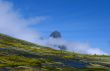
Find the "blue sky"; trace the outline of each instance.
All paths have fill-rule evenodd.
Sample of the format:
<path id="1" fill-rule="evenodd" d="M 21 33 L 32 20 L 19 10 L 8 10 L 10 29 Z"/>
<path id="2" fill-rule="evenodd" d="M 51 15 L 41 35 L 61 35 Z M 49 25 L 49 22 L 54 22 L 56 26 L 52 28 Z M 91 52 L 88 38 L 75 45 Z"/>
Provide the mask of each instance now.
<path id="1" fill-rule="evenodd" d="M 46 18 L 45 20 L 36 25 L 32 25 L 31 27 L 35 29 L 35 30 L 40 32 L 40 34 L 44 37 L 48 37 L 52 31 L 57 30 L 61 32 L 64 40 L 65 39 L 71 41 L 83 42 L 87 42 L 91 44 L 91 46 L 100 48 L 101 49 L 109 53 L 110 53 L 110 18 L 110 0 L 6 0 L 12 2 L 14 5 L 15 10 L 17 8 L 19 11 L 25 18 L 39 16 L 45 16 Z"/>

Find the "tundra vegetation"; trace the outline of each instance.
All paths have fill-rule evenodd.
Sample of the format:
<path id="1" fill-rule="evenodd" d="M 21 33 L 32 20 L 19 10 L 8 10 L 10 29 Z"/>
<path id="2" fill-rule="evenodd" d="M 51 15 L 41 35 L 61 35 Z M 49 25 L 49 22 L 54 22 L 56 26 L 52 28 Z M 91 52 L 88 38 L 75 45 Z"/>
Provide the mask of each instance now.
<path id="1" fill-rule="evenodd" d="M 72 52 L 64 51 L 66 50 L 65 46 L 61 46 L 60 49 L 62 50 L 55 50 L 51 48 L 38 45 L 33 43 L 18 39 L 2 34 L 0 34 L 0 71 L 110 71 L 110 56 L 108 55 L 95 55 L 81 54 Z"/>

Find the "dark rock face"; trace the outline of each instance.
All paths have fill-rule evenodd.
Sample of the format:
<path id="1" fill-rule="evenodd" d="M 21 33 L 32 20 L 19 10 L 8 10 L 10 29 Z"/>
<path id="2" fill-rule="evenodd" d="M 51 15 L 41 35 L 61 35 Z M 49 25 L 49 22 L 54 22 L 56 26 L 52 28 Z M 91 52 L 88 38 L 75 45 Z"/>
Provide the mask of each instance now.
<path id="1" fill-rule="evenodd" d="M 60 32 L 56 31 L 52 32 L 50 35 L 50 37 L 55 38 L 61 38 L 61 36 Z"/>

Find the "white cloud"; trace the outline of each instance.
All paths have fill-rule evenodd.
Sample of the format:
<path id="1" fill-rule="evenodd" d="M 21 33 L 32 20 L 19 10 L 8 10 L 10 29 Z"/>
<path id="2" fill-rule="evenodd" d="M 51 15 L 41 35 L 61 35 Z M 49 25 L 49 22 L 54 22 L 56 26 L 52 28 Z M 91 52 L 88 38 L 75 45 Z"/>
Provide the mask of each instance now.
<path id="1" fill-rule="evenodd" d="M 69 51 L 83 54 L 93 54 L 104 55 L 102 54 L 106 55 L 108 54 L 98 48 L 94 48 L 89 45 L 88 43 L 84 43 L 72 42 L 67 41 L 60 38 L 61 39 L 48 38 L 50 39 L 46 39 L 42 40 L 40 44 L 45 46 L 52 47 L 55 49 L 59 49 L 58 46 L 59 45 L 63 45 L 67 47 L 67 51 Z M 43 42 L 44 42 L 44 43 L 43 44 Z M 56 47 L 56 45 L 57 45 L 57 46 Z"/>
<path id="2" fill-rule="evenodd" d="M 39 37 L 38 32 L 33 29 L 28 26 L 30 26 L 34 24 L 35 25 L 37 23 L 42 22 L 40 21 L 45 20 L 46 17 L 41 16 L 39 17 L 35 17 L 33 18 L 31 17 L 27 19 L 24 18 L 21 13 L 20 13 L 16 10 L 14 10 L 13 5 L 12 3 L 5 1 L 0 0 L 0 33 L 2 33 L 16 37 L 22 39 L 33 42 L 36 42 L 36 39 Z"/>

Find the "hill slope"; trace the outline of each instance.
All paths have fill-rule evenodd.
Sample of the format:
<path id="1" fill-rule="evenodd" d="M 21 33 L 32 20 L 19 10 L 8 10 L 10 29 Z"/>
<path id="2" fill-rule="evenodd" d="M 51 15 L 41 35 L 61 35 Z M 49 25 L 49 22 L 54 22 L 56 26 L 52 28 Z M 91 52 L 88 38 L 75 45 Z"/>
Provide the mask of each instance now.
<path id="1" fill-rule="evenodd" d="M 64 51 L 56 50 L 46 47 L 35 44 L 22 40 L 18 39 L 2 34 L 0 34 L 0 71 L 110 71 L 110 56 L 100 55 L 102 56 L 96 55 L 84 55 L 70 52 Z"/>

